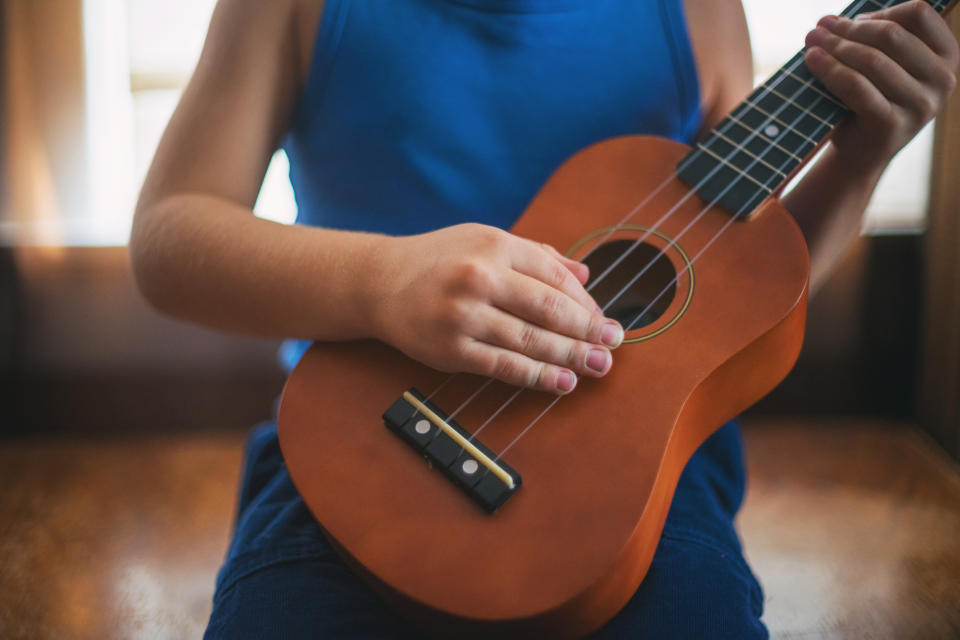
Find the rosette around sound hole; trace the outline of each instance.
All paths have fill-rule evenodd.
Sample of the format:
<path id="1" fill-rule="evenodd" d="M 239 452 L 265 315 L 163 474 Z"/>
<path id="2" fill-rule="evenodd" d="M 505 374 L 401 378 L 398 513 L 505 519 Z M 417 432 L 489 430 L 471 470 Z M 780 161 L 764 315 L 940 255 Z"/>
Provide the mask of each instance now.
<path id="1" fill-rule="evenodd" d="M 658 247 L 645 243 L 634 246 L 636 240 L 616 239 L 604 243 L 592 251 L 583 261 L 590 269 L 590 279 L 586 286 L 595 300 L 605 311 L 605 316 L 618 320 L 627 331 L 651 324 L 665 313 L 676 295 L 676 271 L 672 262 Z M 603 275 L 611 265 L 620 260 L 607 275 Z"/>

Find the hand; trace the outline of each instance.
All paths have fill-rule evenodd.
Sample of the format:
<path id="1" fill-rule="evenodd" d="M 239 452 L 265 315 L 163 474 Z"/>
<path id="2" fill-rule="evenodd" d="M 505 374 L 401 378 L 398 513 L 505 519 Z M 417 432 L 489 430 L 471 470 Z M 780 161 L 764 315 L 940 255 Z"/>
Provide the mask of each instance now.
<path id="1" fill-rule="evenodd" d="M 839 126 L 832 140 L 843 157 L 883 167 L 939 111 L 956 86 L 956 71 L 960 55 L 960 49 L 948 26 L 932 7 L 920 0 L 914 0 L 850 19 L 833 16 L 824 17 L 807 37 L 806 63 L 811 72 L 855 113 L 854 117 Z"/>
<path id="2" fill-rule="evenodd" d="M 618 322 L 604 318 L 599 307 L 583 287 L 588 277 L 588 267 L 560 255 L 555 249 L 482 224 L 463 224 L 420 235 L 385 239 L 373 282 L 375 335 L 409 356 L 439 370 L 468 372 L 496 378 L 514 385 L 562 394 L 574 390 L 578 374 L 600 377 L 606 374 L 612 365 L 610 350 L 620 344 L 624 333 Z"/>

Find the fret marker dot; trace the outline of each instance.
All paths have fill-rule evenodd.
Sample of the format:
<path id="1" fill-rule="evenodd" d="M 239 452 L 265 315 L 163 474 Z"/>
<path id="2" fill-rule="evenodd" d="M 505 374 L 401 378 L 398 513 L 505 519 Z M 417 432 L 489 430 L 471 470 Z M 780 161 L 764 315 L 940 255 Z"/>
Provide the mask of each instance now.
<path id="1" fill-rule="evenodd" d="M 780 131 L 776 125 L 771 124 L 765 128 L 764 133 L 769 137 L 774 137 L 778 135 Z"/>
<path id="2" fill-rule="evenodd" d="M 421 419 L 416 423 L 414 427 L 416 432 L 421 435 L 427 434 L 430 430 L 430 422 L 425 419 Z"/>

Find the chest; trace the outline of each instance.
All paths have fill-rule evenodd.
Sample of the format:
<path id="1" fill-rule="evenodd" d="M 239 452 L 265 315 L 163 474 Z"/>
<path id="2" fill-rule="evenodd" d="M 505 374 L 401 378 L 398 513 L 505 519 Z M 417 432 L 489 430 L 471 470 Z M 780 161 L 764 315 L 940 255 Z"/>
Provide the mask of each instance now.
<path id="1" fill-rule="evenodd" d="M 701 96 L 708 98 L 721 75 L 720 70 L 729 56 L 726 50 L 718 47 L 718 38 L 722 36 L 715 27 L 715 17 L 702 20 L 688 20 L 685 24 L 692 48 L 695 56 Z M 306 86 L 309 79 L 310 68 L 326 0 L 296 0 L 296 20 L 291 26 L 292 35 L 296 43 L 298 66 L 298 80 L 301 89 Z M 683 0 L 684 15 L 695 16 L 704 13 L 704 0 Z M 715 13 L 717 9 L 716 4 L 732 6 L 722 8 L 724 12 L 740 10 L 739 0 L 718 2 L 710 0 L 715 5 L 708 5 Z"/>

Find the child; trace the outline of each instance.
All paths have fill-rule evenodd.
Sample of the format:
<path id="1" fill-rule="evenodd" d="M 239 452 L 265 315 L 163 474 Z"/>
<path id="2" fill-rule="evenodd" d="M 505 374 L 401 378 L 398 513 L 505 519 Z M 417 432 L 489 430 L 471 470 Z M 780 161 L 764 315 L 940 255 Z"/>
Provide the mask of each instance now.
<path id="1" fill-rule="evenodd" d="M 201 60 L 157 151 L 138 204 L 131 241 L 134 268 L 143 295 L 165 312 L 227 331 L 310 340 L 377 338 L 436 369 L 477 373 L 552 393 L 574 393 L 578 377 L 607 375 L 624 332 L 603 315 L 583 288 L 587 269 L 549 248 L 505 232 L 552 170 L 576 150 L 603 138 L 638 132 L 689 142 L 709 130 L 749 92 L 752 82 L 747 29 L 738 0 L 279 0 L 269 3 L 220 0 Z M 944 23 L 928 5 L 915 0 L 856 21 L 825 17 L 807 39 L 807 65 L 857 116 L 841 126 L 825 154 L 784 203 L 801 225 L 810 247 L 814 289 L 858 230 L 866 202 L 888 160 L 934 115 L 954 86 L 959 47 Z M 207 637 L 396 637 L 416 635 L 352 575 L 329 547 L 286 474 L 272 423 L 255 430 L 248 445 L 236 532 L 218 583 Z M 731 422 L 699 448 L 684 471 L 651 570 L 633 598 L 597 637 L 764 637 L 761 590 L 742 556 L 732 521 L 742 497 L 744 481 L 738 429 Z M 300 225 L 282 226 L 250 215 L 268 160 L 281 141 L 289 154 Z M 302 350 L 302 343 L 284 349 L 290 367 Z"/>

